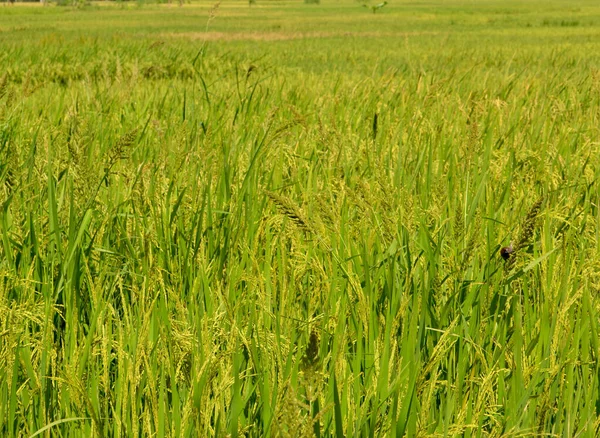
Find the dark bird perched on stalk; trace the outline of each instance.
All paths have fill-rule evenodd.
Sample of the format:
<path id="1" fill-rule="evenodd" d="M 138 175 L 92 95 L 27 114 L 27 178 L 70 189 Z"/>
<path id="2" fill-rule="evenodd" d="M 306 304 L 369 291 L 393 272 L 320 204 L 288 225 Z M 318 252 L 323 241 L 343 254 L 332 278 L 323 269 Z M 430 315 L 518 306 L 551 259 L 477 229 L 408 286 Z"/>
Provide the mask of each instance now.
<path id="1" fill-rule="evenodd" d="M 511 242 L 512 243 L 508 246 L 501 248 L 500 253 L 501 257 L 505 260 L 508 260 L 513 252 L 514 252 L 513 243 Z"/>

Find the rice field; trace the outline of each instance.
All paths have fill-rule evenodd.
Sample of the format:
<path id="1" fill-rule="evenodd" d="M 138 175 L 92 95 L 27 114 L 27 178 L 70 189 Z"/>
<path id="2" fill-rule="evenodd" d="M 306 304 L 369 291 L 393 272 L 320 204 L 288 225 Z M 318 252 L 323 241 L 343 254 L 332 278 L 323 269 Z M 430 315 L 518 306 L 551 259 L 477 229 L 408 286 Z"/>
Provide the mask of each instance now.
<path id="1" fill-rule="evenodd" d="M 349 437 L 594 437 L 600 435 L 600 5 L 593 1 L 393 0 L 375 12 L 354 0 L 323 0 L 321 4 L 268 0 L 158 4 L 131 2 L 0 6 L 0 435 L 8 437 L 198 437 L 202 436 Z"/>

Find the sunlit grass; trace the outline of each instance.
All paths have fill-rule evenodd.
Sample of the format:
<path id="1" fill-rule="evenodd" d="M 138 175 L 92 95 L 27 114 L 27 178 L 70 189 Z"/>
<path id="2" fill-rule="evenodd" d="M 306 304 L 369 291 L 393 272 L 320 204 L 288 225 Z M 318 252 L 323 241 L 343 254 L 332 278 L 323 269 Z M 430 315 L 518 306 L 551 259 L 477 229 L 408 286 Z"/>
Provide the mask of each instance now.
<path id="1" fill-rule="evenodd" d="M 375 15 L 353 2 L 313 5 L 259 2 L 258 7 L 226 2 L 209 17 L 212 5 L 62 8 L 8 8 L 0 17 L 0 420 L 1 436 L 358 436 L 597 436 L 600 409 L 598 347 L 600 119 L 600 9 L 591 2 L 507 4 L 503 2 L 389 4 Z M 512 242 L 515 251 L 506 262 L 499 251 Z"/>

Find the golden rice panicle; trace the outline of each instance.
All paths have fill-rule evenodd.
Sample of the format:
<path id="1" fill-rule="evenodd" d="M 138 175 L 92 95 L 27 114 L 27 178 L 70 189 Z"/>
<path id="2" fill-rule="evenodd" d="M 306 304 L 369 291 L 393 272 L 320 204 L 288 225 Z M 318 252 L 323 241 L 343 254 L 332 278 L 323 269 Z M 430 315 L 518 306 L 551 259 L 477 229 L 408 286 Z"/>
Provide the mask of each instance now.
<path id="1" fill-rule="evenodd" d="M 315 231 L 299 207 L 290 199 L 282 195 L 269 191 L 265 191 L 266 195 L 273 201 L 282 214 L 286 216 L 301 230 L 311 233 L 315 233 Z"/>
<path id="2" fill-rule="evenodd" d="M 535 230 L 539 213 L 543 202 L 543 198 L 539 198 L 533 205 L 525 218 L 522 222 L 521 227 L 521 231 L 518 240 L 514 249 L 516 251 L 530 244 Z"/>

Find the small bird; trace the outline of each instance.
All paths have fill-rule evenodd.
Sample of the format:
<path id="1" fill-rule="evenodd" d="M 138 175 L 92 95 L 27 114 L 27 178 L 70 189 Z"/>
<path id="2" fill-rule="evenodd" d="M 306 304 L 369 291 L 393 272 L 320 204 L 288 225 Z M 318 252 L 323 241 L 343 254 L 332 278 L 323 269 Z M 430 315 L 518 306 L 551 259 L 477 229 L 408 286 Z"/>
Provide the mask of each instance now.
<path id="1" fill-rule="evenodd" d="M 513 243 L 511 242 L 509 246 L 504 247 L 500 249 L 500 253 L 501 257 L 505 260 L 508 260 L 513 252 L 514 252 Z"/>
<path id="2" fill-rule="evenodd" d="M 373 13 L 375 13 L 380 9 L 387 5 L 389 3 L 386 1 L 383 2 L 376 5 L 371 5 L 365 4 L 361 5 L 366 8 L 370 8 L 371 9 Z"/>

